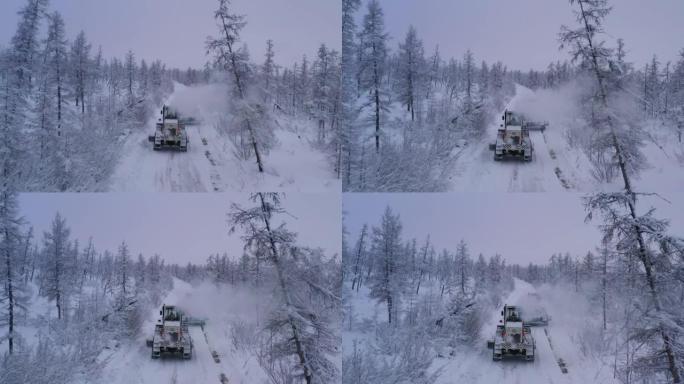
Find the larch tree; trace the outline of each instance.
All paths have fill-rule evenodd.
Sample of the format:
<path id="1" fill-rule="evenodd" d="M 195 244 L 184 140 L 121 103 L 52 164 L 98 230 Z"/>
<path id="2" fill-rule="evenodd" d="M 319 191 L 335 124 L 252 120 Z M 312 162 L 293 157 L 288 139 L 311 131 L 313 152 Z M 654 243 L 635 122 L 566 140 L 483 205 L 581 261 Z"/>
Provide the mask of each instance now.
<path id="1" fill-rule="evenodd" d="M 6 179 L 1 182 L 0 188 L 0 281 L 3 289 L 0 293 L 0 326 L 7 327 L 7 335 L 1 335 L 0 339 L 8 341 L 8 353 L 13 355 L 16 338 L 19 334 L 15 334 L 19 311 L 25 310 L 24 279 L 20 272 L 22 234 L 20 229 L 22 222 L 18 212 L 17 194 L 8 180 Z"/>
<path id="2" fill-rule="evenodd" d="M 74 93 L 75 105 L 81 109 L 81 114 L 85 115 L 85 106 L 86 94 L 90 79 L 89 80 L 91 62 L 90 53 L 91 49 L 91 45 L 86 39 L 85 32 L 81 31 L 72 43 L 69 57 L 71 82 Z"/>
<path id="3" fill-rule="evenodd" d="M 346 191 L 351 184 L 352 170 L 356 161 L 356 149 L 358 145 L 358 134 L 356 124 L 358 113 L 355 103 L 357 86 L 356 76 L 357 72 L 357 60 L 356 56 L 357 46 L 355 39 L 356 29 L 355 14 L 360 6 L 360 0 L 342 0 L 342 46 L 341 69 L 341 122 L 340 139 L 341 149 L 339 161 L 338 174 L 343 176 L 343 187 Z"/>
<path id="4" fill-rule="evenodd" d="M 265 60 L 262 66 L 264 97 L 266 101 L 271 101 L 275 92 L 273 88 L 274 86 L 276 71 L 277 70 L 275 60 L 274 43 L 272 39 L 268 39 L 266 42 L 267 47 L 265 55 Z"/>
<path id="5" fill-rule="evenodd" d="M 20 20 L 15 35 L 12 37 L 9 50 L 3 54 L 0 71 L 5 75 L 0 76 L 3 81 L 0 85 L 0 135 L 4 138 L 0 142 L 0 173 L 4 180 L 12 179 L 19 183 L 18 176 L 27 171 L 23 167 L 21 161 L 27 154 L 20 145 L 18 128 L 24 124 L 29 107 L 29 100 L 39 47 L 38 33 L 47 8 L 48 0 L 29 0 L 19 13 Z"/>
<path id="6" fill-rule="evenodd" d="M 399 216 L 394 214 L 390 207 L 387 206 L 383 215 L 379 227 L 373 228 L 372 241 L 372 249 L 378 265 L 373 274 L 369 283 L 371 289 L 370 296 L 375 299 L 386 304 L 388 317 L 388 323 L 392 323 L 396 308 L 400 303 L 402 288 L 402 284 L 400 270 L 400 265 L 401 233 L 402 227 Z"/>
<path id="7" fill-rule="evenodd" d="M 268 149 L 268 143 L 273 140 L 271 130 L 263 126 L 266 111 L 260 104 L 250 103 L 250 95 L 248 87 L 252 70 L 248 60 L 248 53 L 245 46 L 236 46 L 240 41 L 240 32 L 246 26 L 245 16 L 231 13 L 229 0 L 219 0 L 219 6 L 213 15 L 219 27 L 219 38 L 209 37 L 206 43 L 208 53 L 214 53 L 217 63 L 228 71 L 233 81 L 234 93 L 239 100 L 238 111 L 241 121 L 239 125 L 246 131 L 247 139 L 252 152 L 256 158 L 257 168 L 260 173 L 264 172 L 264 165 L 261 152 Z"/>
<path id="8" fill-rule="evenodd" d="M 581 59 L 592 74 L 596 86 L 595 97 L 598 104 L 597 118 L 592 122 L 600 138 L 605 138 L 606 145 L 605 150 L 611 152 L 611 166 L 616 167 L 623 181 L 623 191 L 611 193 L 598 193 L 588 198 L 586 204 L 589 212 L 599 212 L 606 218 L 603 228 L 605 240 L 617 239 L 618 246 L 624 250 L 632 250 L 638 257 L 642 265 L 650 303 L 655 313 L 654 317 L 657 321 L 657 334 L 662 342 L 662 355 L 673 383 L 681 383 L 679 365 L 674 349 L 673 330 L 665 319 L 668 315 L 664 312 L 662 294 L 658 285 L 658 272 L 665 273 L 667 271 L 658 271 L 654 263 L 654 252 L 651 248 L 653 244 L 659 242 L 656 237 L 664 235 L 665 223 L 654 218 L 651 211 L 644 215 L 639 214 L 637 207 L 637 194 L 632 183 L 632 176 L 641 165 L 642 156 L 639 151 L 640 138 L 632 132 L 621 132 L 620 128 L 626 124 L 620 121 L 619 116 L 611 105 L 611 97 L 615 94 L 614 78 L 620 75 L 613 72 L 614 53 L 600 41 L 605 19 L 612 9 L 606 0 L 570 0 L 570 4 L 580 8 L 574 13 L 579 27 L 573 29 L 563 26 L 560 35 L 561 47 L 569 47 L 574 60 Z"/>
<path id="9" fill-rule="evenodd" d="M 411 114 L 411 121 L 415 121 L 415 109 L 416 105 L 420 100 L 417 98 L 423 85 L 423 72 L 425 64 L 423 44 L 418 37 L 415 27 L 410 26 L 405 38 L 404 42 L 399 45 L 399 65 L 398 84 L 399 100 L 407 109 Z"/>
<path id="10" fill-rule="evenodd" d="M 49 15 L 48 33 L 43 54 L 43 60 L 39 107 L 36 116 L 40 120 L 38 124 L 43 132 L 41 139 L 41 145 L 43 160 L 45 164 L 43 177 L 45 177 L 50 185 L 49 189 L 60 191 L 65 191 L 69 188 L 70 172 L 69 157 L 71 133 L 70 128 L 70 122 L 67 118 L 68 70 L 67 42 L 64 22 L 62 17 L 57 11 Z"/>
<path id="11" fill-rule="evenodd" d="M 456 258 L 456 272 L 457 270 L 459 275 L 458 278 L 459 286 L 461 294 L 465 294 L 468 283 L 470 258 L 468 247 L 467 243 L 463 239 L 458 243 L 455 256 Z"/>
<path id="12" fill-rule="evenodd" d="M 375 129 L 375 151 L 380 153 L 380 140 L 382 124 L 382 116 L 387 110 L 387 104 L 383 80 L 385 74 L 387 62 L 387 44 L 388 35 L 385 31 L 384 20 L 384 13 L 377 0 L 372 0 L 368 3 L 367 14 L 363 17 L 362 29 L 359 34 L 360 46 L 359 68 L 361 75 L 361 87 L 368 95 L 368 100 L 364 106 L 372 108 L 371 117 L 372 123 Z"/>
<path id="13" fill-rule="evenodd" d="M 351 289 L 354 290 L 355 289 L 358 291 L 361 284 L 362 276 L 361 270 L 362 266 L 362 263 L 366 256 L 367 248 L 368 225 L 364 224 L 360 233 L 359 238 L 356 244 L 354 251 L 353 276 L 352 285 Z"/>
<path id="14" fill-rule="evenodd" d="M 268 327 L 273 333 L 282 335 L 281 339 L 275 342 L 276 357 L 296 360 L 296 368 L 292 374 L 286 373 L 284 380 L 292 381 L 293 377 L 302 379 L 306 384 L 321 384 L 334 381 L 338 375 L 337 369 L 328 357 L 336 351 L 339 341 L 330 327 L 337 319 L 330 319 L 326 314 L 332 303 L 332 308 L 338 308 L 336 303 L 340 301 L 332 288 L 325 287 L 326 276 L 316 272 L 315 266 L 320 265 L 320 259 L 315 252 L 309 252 L 296 245 L 296 234 L 287 229 L 285 224 L 277 224 L 278 216 L 285 214 L 280 195 L 275 193 L 257 193 L 251 195 L 250 201 L 256 205 L 245 209 L 233 203 L 229 216 L 231 225 L 231 233 L 240 228 L 244 231 L 242 238 L 245 243 L 245 249 L 258 249 L 273 268 L 275 275 L 275 288 L 280 306 L 269 315 Z"/>
<path id="15" fill-rule="evenodd" d="M 67 259 L 70 240 L 70 230 L 67 226 L 66 221 L 58 212 L 52 222 L 50 232 L 44 232 L 45 264 L 45 287 L 44 292 L 49 300 L 54 300 L 55 302 L 58 320 L 63 318 L 67 300 L 67 289 L 69 282 L 69 271 Z"/>

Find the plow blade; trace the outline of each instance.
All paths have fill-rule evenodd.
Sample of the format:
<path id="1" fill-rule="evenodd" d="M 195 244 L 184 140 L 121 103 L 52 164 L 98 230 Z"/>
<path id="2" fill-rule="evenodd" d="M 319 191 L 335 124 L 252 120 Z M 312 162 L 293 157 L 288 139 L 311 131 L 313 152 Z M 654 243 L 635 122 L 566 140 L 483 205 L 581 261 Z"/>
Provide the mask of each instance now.
<path id="1" fill-rule="evenodd" d="M 526 122 L 525 124 L 525 128 L 530 131 L 541 131 L 543 132 L 547 128 L 549 123 L 547 122 Z"/>
<path id="2" fill-rule="evenodd" d="M 189 326 L 203 326 L 206 324 L 206 320 L 204 319 L 191 317 L 187 317 L 183 322 Z"/>

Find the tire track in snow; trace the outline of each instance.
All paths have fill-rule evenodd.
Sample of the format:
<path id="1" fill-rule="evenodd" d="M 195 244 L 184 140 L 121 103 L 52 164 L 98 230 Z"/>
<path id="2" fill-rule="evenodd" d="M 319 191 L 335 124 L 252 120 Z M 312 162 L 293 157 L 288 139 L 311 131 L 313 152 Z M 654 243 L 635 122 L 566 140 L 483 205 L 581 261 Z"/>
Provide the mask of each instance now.
<path id="1" fill-rule="evenodd" d="M 200 133 L 201 141 L 204 147 L 207 147 L 204 151 L 204 155 L 210 164 L 210 181 L 214 192 L 221 192 L 225 190 L 225 187 L 222 182 L 221 177 L 217 169 L 217 163 L 215 160 L 213 155 L 209 149 L 209 143 L 208 139 L 204 136 L 202 136 L 198 126 L 198 133 Z"/>
<path id="2" fill-rule="evenodd" d="M 563 374 L 567 374 L 568 372 L 567 366 L 563 359 L 559 357 L 556 351 L 553 346 L 549 332 L 547 327 L 544 327 L 544 331 L 545 335 L 555 359 L 560 369 Z"/>
<path id="3" fill-rule="evenodd" d="M 563 187 L 567 190 L 572 189 L 572 185 L 567 179 L 564 175 L 560 167 L 559 166 L 556 152 L 548 144 L 547 135 L 546 137 L 545 131 L 542 131 L 542 136 L 545 144 L 546 144 L 549 154 L 550 158 L 554 161 L 554 172 L 559 181 Z"/>
<path id="4" fill-rule="evenodd" d="M 207 346 L 210 351 L 213 361 L 220 366 L 221 360 L 219 355 L 217 351 L 212 347 L 207 333 L 204 325 L 202 325 L 201 328 L 204 338 L 205 342 Z M 228 384 L 229 380 L 224 372 L 220 372 L 219 376 L 219 380 L 220 384 Z"/>

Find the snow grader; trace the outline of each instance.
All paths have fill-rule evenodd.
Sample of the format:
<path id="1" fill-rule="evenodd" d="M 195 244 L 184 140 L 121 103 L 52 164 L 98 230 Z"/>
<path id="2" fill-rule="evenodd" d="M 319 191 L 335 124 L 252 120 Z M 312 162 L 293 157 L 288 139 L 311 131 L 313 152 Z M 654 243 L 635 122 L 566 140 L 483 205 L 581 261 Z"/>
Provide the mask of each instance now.
<path id="1" fill-rule="evenodd" d="M 175 149 L 186 153 L 189 141 L 185 127 L 187 119 L 181 119 L 176 111 L 165 105 L 161 109 L 161 117 L 156 124 L 154 135 L 148 136 L 148 140 L 153 143 L 153 150 L 170 149 Z"/>
<path id="2" fill-rule="evenodd" d="M 536 345 L 531 331 L 531 327 L 523 322 L 518 307 L 514 306 L 505 305 L 501 313 L 502 319 L 497 327 L 494 339 L 487 341 L 487 347 L 493 350 L 492 357 L 494 361 L 499 361 L 505 358 L 515 358 L 527 361 L 532 361 L 535 359 Z"/>
<path id="3" fill-rule="evenodd" d="M 163 305 L 160 311 L 160 318 L 155 326 L 153 338 L 147 340 L 147 346 L 152 348 L 150 356 L 154 359 L 170 356 L 182 357 L 184 359 L 191 359 L 193 350 L 193 341 L 190 335 L 189 326 L 204 326 L 205 321 L 186 316 L 182 311 L 175 306 L 169 305 Z"/>
<path id="4" fill-rule="evenodd" d="M 530 137 L 530 131 L 544 131 L 549 123 L 543 122 L 538 122 L 526 121 L 522 115 L 506 110 L 502 116 L 503 122 L 497 132 L 496 143 L 490 144 L 489 148 L 494 151 L 494 161 L 500 161 L 506 159 L 511 159 L 522 160 L 528 162 L 532 161 L 533 151 L 534 151 L 533 144 Z"/>

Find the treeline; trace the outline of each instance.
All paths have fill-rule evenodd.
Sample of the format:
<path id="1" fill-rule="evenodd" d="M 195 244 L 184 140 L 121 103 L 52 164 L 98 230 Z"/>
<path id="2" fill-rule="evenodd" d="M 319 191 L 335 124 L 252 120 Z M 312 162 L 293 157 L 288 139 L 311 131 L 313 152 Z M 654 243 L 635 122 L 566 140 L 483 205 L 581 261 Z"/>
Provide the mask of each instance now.
<path id="1" fill-rule="evenodd" d="M 681 273 L 684 269 L 684 243 L 682 239 L 672 238 L 663 232 L 666 227 L 659 227 L 656 234 L 647 241 L 653 263 L 645 269 L 631 242 L 636 240 L 635 234 L 622 234 L 617 238 L 605 241 L 602 245 L 580 257 L 553 255 L 547 264 L 540 265 L 531 263 L 525 267 L 517 266 L 513 269 L 514 275 L 537 285 L 546 283 L 568 287 L 591 302 L 592 313 L 598 321 L 588 322 L 579 338 L 584 349 L 611 362 L 615 377 L 623 383 L 644 382 L 676 382 L 673 377 L 680 377 L 684 355 L 684 346 L 681 340 L 681 330 L 684 326 L 684 313 L 680 304 L 684 294 L 684 280 Z M 673 335 L 668 345 L 663 345 L 662 335 Z M 674 375 L 668 364 L 671 358 L 676 368 Z M 651 283 L 658 293 L 654 298 L 651 292 Z M 667 347 L 671 348 L 671 356 L 667 352 Z"/>
<path id="2" fill-rule="evenodd" d="M 377 226 L 364 225 L 353 244 L 345 238 L 343 246 L 345 317 L 343 327 L 352 336 L 359 332 L 366 333 L 369 340 L 363 343 L 354 342 L 354 350 L 345 352 L 343 363 L 343 383 L 434 382 L 440 371 L 428 371 L 435 355 L 446 355 L 478 346 L 480 330 L 489 313 L 500 305 L 505 293 L 513 288 L 512 267 L 507 265 L 502 256 L 497 254 L 487 258 L 483 254 L 474 255 L 465 241 L 461 241 L 455 249 L 436 249 L 429 236 L 423 241 L 403 237 L 401 218 L 387 207 Z M 376 301 L 383 310 L 370 320 L 357 315 L 353 301 L 363 299 L 367 296 Z"/>
<path id="3" fill-rule="evenodd" d="M 557 286 L 587 300 L 592 315 L 576 336 L 578 345 L 585 354 L 602 360 L 613 369 L 614 376 L 623 383 L 644 382 L 676 382 L 682 370 L 684 314 L 680 304 L 684 294 L 684 239 L 668 234 L 668 221 L 655 218 L 653 210 L 638 218 L 636 225 L 627 213 L 612 205 L 613 193 L 585 198 L 587 211 L 600 220 L 603 239 L 599 246 L 583 255 L 553 253 L 547 263 L 508 264 L 501 255 L 475 256 L 463 239 L 454 249 L 436 250 L 429 236 L 421 242 L 402 235 L 402 219 L 388 207 L 375 226 L 364 225 L 351 240 L 347 234 L 343 240 L 344 328 L 354 347 L 345 351 L 342 380 L 346 383 L 434 382 L 441 372 L 429 368 L 435 356 L 447 356 L 461 352 L 472 353 L 472 348 L 482 348 L 480 337 L 482 324 L 496 310 L 513 287 L 513 277 L 519 278 L 539 287 Z M 379 311 L 368 311 L 367 299 L 373 300 Z M 363 337 L 353 341 L 361 333 Z"/>
<path id="4" fill-rule="evenodd" d="M 635 68 L 634 64 L 626 60 L 627 54 L 625 41 L 618 38 L 616 47 L 610 48 L 606 47 L 605 53 L 610 56 L 610 61 L 604 63 L 613 77 L 616 77 L 615 91 L 620 93 L 626 98 L 631 99 L 630 107 L 639 106 L 641 111 L 635 115 L 641 119 L 656 119 L 665 123 L 668 128 L 672 128 L 676 130 L 678 141 L 681 142 L 684 129 L 684 49 L 680 53 L 678 59 L 674 62 L 661 62 L 656 55 L 641 68 Z M 547 88 L 556 88 L 569 82 L 592 76 L 592 65 L 578 58 L 570 64 L 566 61 L 549 64 L 546 70 L 541 71 L 531 70 L 526 73 L 519 71 L 513 71 L 513 80 L 532 89 Z"/>
<path id="5" fill-rule="evenodd" d="M 644 68 L 636 73 L 635 77 L 640 80 L 643 97 L 642 105 L 645 113 L 652 118 L 659 118 L 665 120 L 676 128 L 679 142 L 682 142 L 682 133 L 684 130 L 684 48 L 680 52 L 679 57 L 675 63 L 667 62 L 662 64 L 654 54 L 650 63 L 646 64 Z"/>
<path id="6" fill-rule="evenodd" d="M 307 384 L 335 382 L 339 380 L 339 372 L 335 362 L 341 341 L 339 332 L 340 296 L 340 264 L 337 255 L 325 256 L 321 250 L 311 249 L 298 244 L 296 233 L 289 230 L 285 224 L 277 224 L 286 213 L 281 202 L 282 196 L 274 193 L 259 193 L 251 195 L 251 206 L 232 205 L 229 213 L 231 232 L 241 231 L 246 250 L 250 255 L 235 263 L 224 263 L 213 257 L 209 258 L 207 268 L 213 279 L 220 281 L 231 281 L 235 284 L 237 275 L 243 278 L 242 284 L 266 288 L 261 293 L 272 292 L 270 308 L 265 325 L 259 329 L 256 344 L 260 363 L 273 382 L 303 382 Z"/>
<path id="7" fill-rule="evenodd" d="M 370 0 L 360 26 L 356 25 L 357 13 L 362 2 L 358 0 L 344 0 L 343 5 L 343 72 L 344 159 L 343 180 L 345 191 L 433 191 L 446 189 L 446 174 L 451 171 L 460 146 L 480 137 L 495 114 L 499 113 L 506 99 L 514 93 L 512 74 L 503 63 L 477 62 L 470 50 L 460 59 L 454 58 L 442 59 L 438 46 L 427 55 L 417 30 L 411 26 L 395 50 L 391 47 L 384 26 L 384 13 L 378 1 Z"/>
<path id="8" fill-rule="evenodd" d="M 207 51 L 213 54 L 212 66 L 225 77 L 231 86 L 233 96 L 230 100 L 231 119 L 220 123 L 220 130 L 230 136 L 234 146 L 234 154 L 241 160 L 255 159 L 258 172 L 264 172 L 266 165 L 265 157 L 276 142 L 274 131 L 279 124 L 275 117 L 280 114 L 314 120 L 317 125 L 317 137 L 316 144 L 330 154 L 330 162 L 336 170 L 340 168 L 339 160 L 341 149 L 339 138 L 339 123 L 340 57 L 338 52 L 322 44 L 311 62 L 305 55 L 300 63 L 295 63 L 290 69 L 279 66 L 275 61 L 276 49 L 272 40 L 266 41 L 267 50 L 262 64 L 255 64 L 250 57 L 248 47 L 241 43 L 241 32 L 247 23 L 245 16 L 234 13 L 229 0 L 218 0 L 218 7 L 214 15 L 218 24 L 226 27 L 219 28 L 217 36 L 208 38 L 206 44 Z"/>
<path id="9" fill-rule="evenodd" d="M 395 48 L 389 44 L 390 37 L 384 27 L 384 13 L 378 1 L 368 0 L 363 18 L 357 16 L 362 3 L 358 0 L 344 0 L 342 7 L 343 24 L 342 107 L 344 124 L 342 177 L 345 191 L 436 191 L 448 189 L 447 178 L 462 147 L 482 134 L 494 115 L 500 113 L 504 103 L 514 92 L 513 84 L 517 83 L 533 89 L 557 87 L 578 80 L 586 92 L 580 101 L 588 126 L 597 119 L 594 78 L 596 71 L 591 57 L 560 39 L 561 46 L 571 48 L 571 59 L 550 63 L 545 70 L 510 70 L 502 63 L 477 63 L 469 50 L 461 59 L 442 59 L 438 47 L 427 52 L 417 30 L 411 26 Z M 674 63 L 660 63 L 655 56 L 643 69 L 636 69 L 627 59 L 627 49 L 622 39 L 618 39 L 615 47 L 603 46 L 596 48 L 601 57 L 597 62 L 603 77 L 612 78 L 609 91 L 622 101 L 612 108 L 619 108 L 629 130 L 636 131 L 634 125 L 645 125 L 647 118 L 656 118 L 665 122 L 665 129 L 672 129 L 680 142 L 684 126 L 684 54 Z M 584 130 L 578 129 L 568 133 L 570 145 L 582 147 L 597 167 L 604 167 L 610 154 L 603 148 L 596 148 L 597 139 Z M 600 169 L 594 174 L 599 181 L 611 180 L 612 174 Z M 601 25 L 591 38 L 602 35 L 604 29 Z M 631 136 L 638 136 L 640 132 L 630 132 Z"/>
<path id="10" fill-rule="evenodd" d="M 340 378 L 335 361 L 339 352 L 340 338 L 339 331 L 341 299 L 339 295 L 341 266 L 338 254 L 328 255 L 322 250 L 299 244 L 296 233 L 289 230 L 286 224 L 278 224 L 288 214 L 282 206 L 282 195 L 269 193 L 259 193 L 251 196 L 250 206 L 231 205 L 229 212 L 230 233 L 239 233 L 244 243 L 244 254 L 239 258 L 232 257 L 227 253 L 210 254 L 205 264 L 168 265 L 164 269 L 168 274 L 191 283 L 209 282 L 233 288 L 247 290 L 259 302 L 253 304 L 265 311 L 265 321 L 254 324 L 246 324 L 240 321 L 224 325 L 231 333 L 234 347 L 247 355 L 255 355 L 261 366 L 273 382 L 304 382 L 308 384 L 334 382 Z M 135 271 L 140 270 L 136 264 Z"/>
<path id="11" fill-rule="evenodd" d="M 172 288 L 173 266 L 168 266 L 158 254 L 147 259 L 140 253 L 136 257 L 124 241 L 115 251 L 97 249 L 91 239 L 84 245 L 72 237 L 66 219 L 57 214 L 52 222 L 50 230 L 40 236 L 19 217 L 16 199 L 11 192 L 3 191 L 0 207 L 0 249 L 2 261 L 0 268 L 0 325 L 4 329 L 2 340 L 7 347 L 0 360 L 0 381 L 4 383 L 68 383 L 78 379 L 95 380 L 101 367 L 96 357 L 106 348 L 118 343 L 133 340 L 138 336 L 144 316 L 159 304 L 164 292 Z M 26 340 L 19 331 L 18 327 L 36 329 L 37 340 Z"/>
<path id="12" fill-rule="evenodd" d="M 130 130 L 145 124 L 162 99 L 172 88 L 172 79 L 161 61 L 148 63 L 144 60 L 138 61 L 131 51 L 123 58 L 106 59 L 101 48 L 95 51 L 82 31 L 71 42 L 66 35 L 63 17 L 57 12 L 49 12 L 48 0 L 28 0 L 20 12 L 18 26 L 8 48 L 0 52 L 0 130 L 4 139 L 0 142 L 3 175 L 14 178 L 19 190 L 61 191 L 102 190 L 115 164 L 120 146 Z"/>

